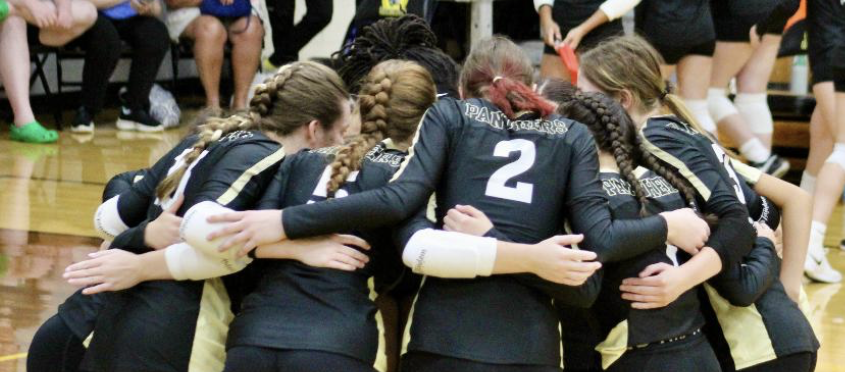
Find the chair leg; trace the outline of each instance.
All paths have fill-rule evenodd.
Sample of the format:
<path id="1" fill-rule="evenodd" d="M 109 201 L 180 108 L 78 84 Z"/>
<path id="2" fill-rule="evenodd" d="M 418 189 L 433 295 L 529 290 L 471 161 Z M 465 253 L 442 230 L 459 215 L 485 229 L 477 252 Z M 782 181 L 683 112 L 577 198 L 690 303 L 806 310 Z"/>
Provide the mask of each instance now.
<path id="1" fill-rule="evenodd" d="M 57 96 L 60 98 L 54 108 L 58 113 L 59 118 L 57 124 L 60 128 L 63 124 L 61 116 L 64 106 L 62 98 L 63 98 L 63 72 L 61 60 L 59 51 L 56 49 L 55 56 L 55 60 L 57 79 Z"/>

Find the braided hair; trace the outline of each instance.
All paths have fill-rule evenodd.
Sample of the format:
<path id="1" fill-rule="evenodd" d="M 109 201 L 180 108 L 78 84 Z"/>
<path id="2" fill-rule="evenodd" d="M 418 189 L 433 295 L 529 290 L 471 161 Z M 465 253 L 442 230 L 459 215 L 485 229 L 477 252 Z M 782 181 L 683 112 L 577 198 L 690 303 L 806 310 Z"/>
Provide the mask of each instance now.
<path id="1" fill-rule="evenodd" d="M 332 195 L 344 184 L 350 173 L 360 169 L 363 159 L 369 151 L 385 138 L 389 138 L 396 142 L 408 142 L 413 135 L 424 113 L 436 101 L 436 88 L 431 76 L 426 69 L 416 63 L 408 61 L 390 60 L 377 64 L 362 82 L 362 87 L 358 100 L 361 118 L 361 133 L 339 149 L 331 165 L 331 175 L 327 188 L 328 195 Z"/>
<path id="2" fill-rule="evenodd" d="M 441 92 L 457 96 L 458 69 L 456 63 L 447 55 L 437 47 L 437 39 L 434 33 L 424 19 L 412 14 L 393 19 L 382 19 L 364 28 L 361 34 L 348 46 L 334 54 L 334 58 L 340 66 L 338 72 L 352 92 L 357 92 L 362 86 L 361 81 L 377 63 L 392 59 L 398 59 L 416 62 L 428 70 Z"/>
<path id="3" fill-rule="evenodd" d="M 666 180 L 681 193 L 687 203 L 695 207 L 695 191 L 682 176 L 681 177 L 646 150 L 636 130 L 634 123 L 621 106 L 615 101 L 601 93 L 584 93 L 576 90 L 570 98 L 563 101 L 558 108 L 558 112 L 562 115 L 585 124 L 591 131 L 600 150 L 613 155 L 623 177 L 631 186 L 640 205 L 640 215 L 647 216 L 648 194 L 633 171 L 639 165 L 644 165 Z"/>
<path id="4" fill-rule="evenodd" d="M 337 74 L 327 67 L 313 62 L 295 62 L 282 67 L 276 74 L 257 86 L 250 102 L 248 111 L 225 118 L 210 118 L 198 128 L 197 140 L 183 158 L 183 164 L 159 183 L 156 192 L 158 197 L 163 200 L 171 195 L 192 163 L 213 143 L 229 133 L 242 130 L 257 130 L 283 136 L 289 135 L 299 128 L 315 120 L 328 129 L 342 114 L 348 95 L 343 83 Z"/>

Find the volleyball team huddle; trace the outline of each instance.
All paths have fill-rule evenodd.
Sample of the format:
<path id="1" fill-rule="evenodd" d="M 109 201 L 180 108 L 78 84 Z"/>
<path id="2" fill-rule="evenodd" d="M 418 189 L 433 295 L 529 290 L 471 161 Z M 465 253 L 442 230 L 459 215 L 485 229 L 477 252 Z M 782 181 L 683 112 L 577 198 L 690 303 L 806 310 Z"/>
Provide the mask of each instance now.
<path id="1" fill-rule="evenodd" d="M 292 62 L 256 88 L 247 113 L 208 120 L 148 169 L 119 174 L 109 182 L 94 220 L 107 248 L 68 268 L 64 277 L 80 287 L 36 333 L 28 358 L 28 371 L 383 371 L 388 367 L 409 371 L 813 371 L 819 346 L 808 320 L 801 280 L 809 223 L 800 217 L 808 196 L 800 189 L 739 162 L 699 126 L 660 75 L 661 55 L 640 36 L 613 36 L 582 53 L 577 87 L 558 80 L 533 81 L 534 69 L 525 53 L 507 38 L 491 37 L 474 44 L 461 69 L 433 45 L 434 36 L 420 18 L 407 16 L 370 25 L 348 51 L 338 72 L 314 62 Z M 397 339 L 399 351 L 387 346 L 386 339 Z"/>

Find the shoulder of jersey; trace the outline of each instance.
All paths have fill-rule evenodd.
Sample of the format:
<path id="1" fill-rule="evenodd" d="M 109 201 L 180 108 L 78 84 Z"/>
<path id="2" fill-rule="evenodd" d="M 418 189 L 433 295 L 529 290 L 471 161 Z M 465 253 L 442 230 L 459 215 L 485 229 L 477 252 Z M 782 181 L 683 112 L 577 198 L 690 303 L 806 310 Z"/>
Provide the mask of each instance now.
<path id="1" fill-rule="evenodd" d="M 671 115 L 664 116 L 649 118 L 641 130 L 645 133 L 651 134 L 662 133 L 671 136 L 676 136 L 680 134 L 687 136 L 697 137 L 702 135 L 688 124 L 676 117 Z"/>
<path id="2" fill-rule="evenodd" d="M 255 130 L 240 130 L 228 134 L 220 138 L 217 143 L 221 145 L 228 146 L 238 144 L 254 143 L 259 144 L 274 144 L 278 146 L 278 143 L 272 140 L 259 131 Z"/>
<path id="3" fill-rule="evenodd" d="M 399 168 L 404 160 L 407 153 L 398 149 L 393 146 L 392 142 L 388 139 L 380 143 L 368 152 L 365 156 L 365 161 L 369 163 L 385 165 L 394 168 Z"/>

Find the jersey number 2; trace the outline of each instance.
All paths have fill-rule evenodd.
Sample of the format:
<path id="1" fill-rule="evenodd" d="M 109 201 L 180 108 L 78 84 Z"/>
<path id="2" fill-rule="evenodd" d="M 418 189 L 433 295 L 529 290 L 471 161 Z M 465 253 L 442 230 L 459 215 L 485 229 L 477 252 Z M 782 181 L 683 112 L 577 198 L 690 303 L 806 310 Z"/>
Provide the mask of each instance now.
<path id="1" fill-rule="evenodd" d="M 492 156 L 501 157 L 509 157 L 510 153 L 515 152 L 519 152 L 519 157 L 514 161 L 502 167 L 492 174 L 487 184 L 485 194 L 488 196 L 511 200 L 530 204 L 532 200 L 533 186 L 531 183 L 517 182 L 515 187 L 509 187 L 505 185 L 507 181 L 529 170 L 534 164 L 536 156 L 536 149 L 533 142 L 522 139 L 516 139 L 497 143 Z"/>

